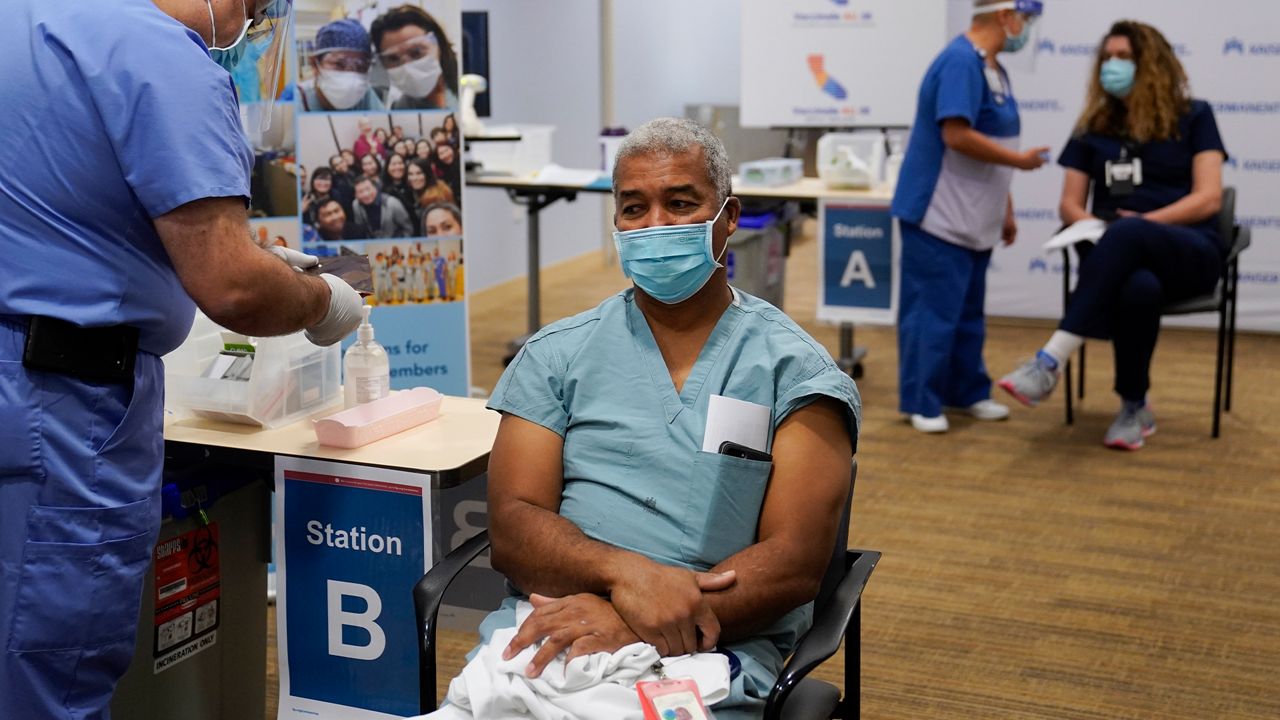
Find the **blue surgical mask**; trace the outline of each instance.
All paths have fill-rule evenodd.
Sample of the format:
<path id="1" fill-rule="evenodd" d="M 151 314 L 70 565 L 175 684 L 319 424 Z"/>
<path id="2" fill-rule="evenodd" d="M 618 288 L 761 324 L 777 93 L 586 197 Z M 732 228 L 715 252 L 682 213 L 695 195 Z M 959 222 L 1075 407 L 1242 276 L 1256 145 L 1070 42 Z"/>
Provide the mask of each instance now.
<path id="1" fill-rule="evenodd" d="M 1100 72 L 1100 81 L 1103 88 L 1108 94 L 1121 99 L 1126 98 L 1131 92 L 1135 82 L 1136 66 L 1132 60 L 1117 58 L 1111 58 L 1102 64 Z"/>
<path id="2" fill-rule="evenodd" d="M 1027 44 L 1031 31 L 1031 22 L 1028 20 L 1023 20 L 1023 30 L 1017 35 L 1010 35 L 1006 29 L 1006 38 L 1003 46 L 1002 51 L 1008 53 L 1014 53 L 1019 51 Z"/>
<path id="3" fill-rule="evenodd" d="M 727 204 L 727 198 L 713 220 L 700 223 L 649 227 L 630 231 L 615 231 L 613 235 L 623 271 L 646 294 L 666 304 L 676 304 L 687 300 L 703 288 L 720 265 L 719 260 L 713 253 L 713 228 Z"/>
<path id="4" fill-rule="evenodd" d="M 244 55 L 247 47 L 247 36 L 249 28 L 252 23 L 252 18 L 247 18 L 236 40 L 227 46 L 219 46 L 213 45 L 209 47 L 211 58 L 219 65 L 231 73 Z M 217 30 L 212 5 L 212 0 L 206 0 L 209 9 L 211 30 L 211 43 L 217 43 Z"/>

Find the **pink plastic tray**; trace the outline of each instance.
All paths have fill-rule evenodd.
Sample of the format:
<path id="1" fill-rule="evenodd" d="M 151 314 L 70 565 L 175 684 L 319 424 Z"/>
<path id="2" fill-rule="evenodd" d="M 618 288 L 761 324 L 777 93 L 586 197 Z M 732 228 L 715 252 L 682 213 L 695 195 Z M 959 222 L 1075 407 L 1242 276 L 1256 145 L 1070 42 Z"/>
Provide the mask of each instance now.
<path id="1" fill-rule="evenodd" d="M 315 421 L 315 430 L 319 444 L 345 448 L 356 448 L 430 421 L 439 416 L 443 396 L 431 388 L 415 388 L 408 390 L 394 392 L 387 397 L 368 403 L 356 406 Z"/>

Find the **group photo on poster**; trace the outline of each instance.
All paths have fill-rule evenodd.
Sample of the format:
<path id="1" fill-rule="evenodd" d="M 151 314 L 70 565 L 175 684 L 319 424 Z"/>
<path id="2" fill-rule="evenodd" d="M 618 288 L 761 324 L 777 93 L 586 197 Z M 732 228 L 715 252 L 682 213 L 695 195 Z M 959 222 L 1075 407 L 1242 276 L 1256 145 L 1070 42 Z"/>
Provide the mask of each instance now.
<path id="1" fill-rule="evenodd" d="M 299 210 L 304 228 L 304 242 L 348 241 L 461 234 L 462 158 L 455 114 L 454 113 L 303 114 L 299 119 L 303 181 Z"/>
<path id="2" fill-rule="evenodd" d="M 364 251 L 370 259 L 374 293 L 369 302 L 376 305 L 392 305 L 460 302 L 464 297 L 465 274 L 462 238 L 438 240 L 365 244 Z"/>
<path id="3" fill-rule="evenodd" d="M 456 1 L 407 4 L 400 1 L 332 0 L 334 19 L 311 31 L 300 31 L 298 36 L 299 104 L 304 112 L 455 109 L 457 105 L 459 65 L 457 44 L 461 31 L 457 24 L 459 15 Z"/>

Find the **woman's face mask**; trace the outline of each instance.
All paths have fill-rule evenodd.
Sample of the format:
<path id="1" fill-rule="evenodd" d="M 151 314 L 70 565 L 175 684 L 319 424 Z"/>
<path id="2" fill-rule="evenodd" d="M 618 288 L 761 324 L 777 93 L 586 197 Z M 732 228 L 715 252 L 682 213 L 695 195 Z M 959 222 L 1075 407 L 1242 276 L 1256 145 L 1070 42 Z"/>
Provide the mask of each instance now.
<path id="1" fill-rule="evenodd" d="M 646 294 L 666 304 L 676 304 L 688 299 L 702 289 L 716 270 L 722 266 L 713 252 L 713 229 L 727 203 L 727 197 L 714 219 L 705 222 L 652 227 L 626 231 L 615 231 L 613 235 L 624 273 Z"/>
<path id="2" fill-rule="evenodd" d="M 407 40 L 384 52 L 380 56 L 392 85 L 408 96 L 418 98 L 425 97 L 435 90 L 443 73 L 439 58 L 439 45 L 434 33 L 429 32 L 424 35 Z"/>
<path id="3" fill-rule="evenodd" d="M 1131 60 L 1119 58 L 1110 58 L 1102 64 L 1100 72 L 1100 81 L 1104 91 L 1113 96 L 1122 99 L 1127 97 L 1131 92 L 1134 85 L 1136 73 L 1136 64 Z"/>
<path id="4" fill-rule="evenodd" d="M 335 109 L 342 110 L 350 109 L 363 99 L 367 93 L 369 86 L 368 76 L 364 73 L 345 71 L 329 70 L 321 68 L 318 72 L 316 86 L 327 100 Z"/>

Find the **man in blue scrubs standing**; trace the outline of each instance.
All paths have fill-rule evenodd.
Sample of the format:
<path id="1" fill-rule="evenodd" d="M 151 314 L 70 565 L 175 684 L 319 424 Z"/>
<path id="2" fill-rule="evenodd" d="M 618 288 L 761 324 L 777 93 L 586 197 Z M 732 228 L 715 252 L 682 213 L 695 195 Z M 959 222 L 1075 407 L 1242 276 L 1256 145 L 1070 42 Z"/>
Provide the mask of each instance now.
<path id="1" fill-rule="evenodd" d="M 0 717 L 106 719 L 111 693 L 132 658 L 141 591 L 159 525 L 164 354 L 183 342 L 197 306 L 222 326 L 259 337 L 305 329 L 316 344 L 336 343 L 359 323 L 360 297 L 333 276 L 311 277 L 292 268 L 315 260 L 298 252 L 265 252 L 251 241 L 246 211 L 253 154 L 242 131 L 240 110 L 229 73 L 211 58 L 211 45 L 224 62 L 241 54 L 245 39 L 287 27 L 289 3 L 283 0 L 6 0 L 0 31 L 0 65 L 7 69 L 0 91 L 0 126 L 7 128 L 0 154 L 0 248 L 0 483 Z"/>
<path id="2" fill-rule="evenodd" d="M 950 429 L 943 406 L 960 408 L 979 420 L 1004 420 L 1009 408 L 990 400 L 991 381 L 982 358 L 986 272 L 996 241 L 1012 244 L 1017 232 L 1009 190 L 1014 169 L 1035 170 L 1045 163 L 1049 147 L 1020 151 L 1020 117 L 1007 73 L 996 59 L 999 52 L 1016 52 L 1026 44 L 1032 23 L 1043 11 L 1038 0 L 976 0 L 971 28 L 948 45 L 928 69 L 920 89 L 916 118 L 891 210 L 901 223 L 902 251 L 898 326 L 900 377 L 900 408 L 918 431 L 936 433 Z"/>

